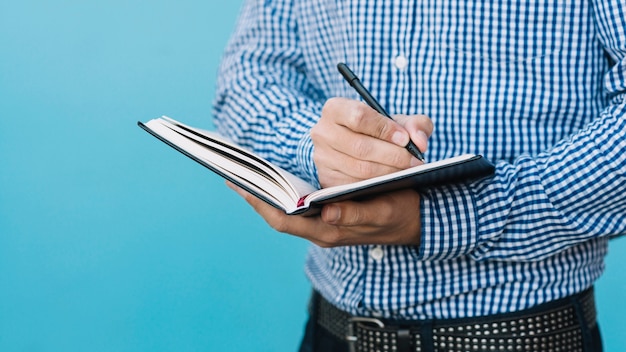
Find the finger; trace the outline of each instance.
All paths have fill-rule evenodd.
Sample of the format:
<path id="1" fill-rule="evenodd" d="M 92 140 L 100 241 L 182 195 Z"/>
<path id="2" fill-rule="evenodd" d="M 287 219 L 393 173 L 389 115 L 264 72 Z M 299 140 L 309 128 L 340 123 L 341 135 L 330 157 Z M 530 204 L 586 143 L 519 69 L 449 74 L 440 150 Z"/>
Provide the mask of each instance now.
<path id="1" fill-rule="evenodd" d="M 322 246 L 328 247 L 336 244 L 331 243 L 327 243 L 316 238 L 316 234 L 332 233 L 333 227 L 321 221 L 320 217 L 314 217 L 292 216 L 286 214 L 285 212 L 270 205 L 229 181 L 226 181 L 227 186 L 237 192 L 273 229 L 279 232 L 294 235 L 311 241 Z"/>
<path id="2" fill-rule="evenodd" d="M 238 186 L 229 181 L 226 181 L 227 186 L 239 194 L 248 204 L 252 206 L 254 210 L 262 216 L 266 220 L 270 219 L 280 227 L 281 227 L 279 221 L 272 219 L 281 219 L 283 215 L 287 216 L 284 211 L 274 207 Z"/>
<path id="3" fill-rule="evenodd" d="M 422 115 L 397 115 L 393 118 L 404 127 L 408 132 L 412 140 L 418 147 L 422 151 L 426 151 L 428 146 L 428 138 L 432 135 L 434 127 L 432 120 L 428 116 Z"/>
<path id="4" fill-rule="evenodd" d="M 334 149 L 330 153 L 322 147 L 314 151 L 314 163 L 319 166 L 323 164 L 324 168 L 320 168 L 318 173 L 322 186 L 326 187 L 333 185 L 349 183 L 382 175 L 408 168 L 412 159 L 410 155 L 402 148 L 396 147 L 397 150 L 390 152 L 385 159 L 381 154 L 381 160 L 375 161 L 363 160 Z"/>
<path id="5" fill-rule="evenodd" d="M 359 244 L 414 244 L 419 243 L 421 222 L 419 214 L 419 208 L 420 198 L 418 193 L 410 189 L 388 193 L 365 201 L 356 202 L 352 201 L 339 202 L 326 205 L 322 210 L 321 216 L 322 220 L 336 227 L 342 234 L 344 243 Z"/>
<path id="6" fill-rule="evenodd" d="M 381 212 L 381 203 L 376 201 L 360 203 L 349 201 L 327 205 L 322 211 L 322 216 L 308 217 L 293 215 L 286 215 L 283 211 L 273 207 L 231 183 L 227 182 L 228 186 L 236 191 L 264 218 L 271 227 L 280 232 L 291 234 L 308 240 L 322 247 L 330 247 L 361 244 L 414 244 L 419 243 L 419 218 L 415 218 L 415 213 L 411 211 L 400 212 L 408 215 L 412 221 L 403 222 L 409 226 L 393 226 L 398 217 L 389 212 L 398 206 L 404 210 L 416 208 L 415 201 L 417 193 L 409 191 L 390 192 L 388 199 L 384 201 L 389 204 L 383 207 L 388 212 Z M 336 205 L 340 210 L 338 214 L 333 214 L 333 209 L 337 209 Z M 375 215 L 381 218 L 375 221 Z M 360 208 L 354 211 L 353 207 Z M 377 224 L 372 226 L 367 224 Z"/>
<path id="7" fill-rule="evenodd" d="M 361 166 L 366 170 L 372 167 L 365 162 L 360 165 L 353 165 L 361 161 L 368 161 L 373 163 L 388 166 L 379 172 L 360 174 L 350 174 L 357 178 L 362 179 L 380 175 L 414 166 L 414 159 L 403 147 L 366 135 L 355 132 L 344 126 L 321 122 L 311 130 L 311 137 L 315 145 L 314 156 L 317 165 L 329 166 L 336 170 L 345 169 L 348 162 L 349 170 L 361 170 Z"/>
<path id="8" fill-rule="evenodd" d="M 369 136 L 395 144 L 399 146 L 405 146 L 409 141 L 409 134 L 403 127 L 394 121 L 382 115 L 366 104 L 358 101 L 341 98 L 332 98 L 327 101 L 321 115 L 327 114 L 335 117 L 335 121 L 340 125 L 344 126 L 352 131 Z"/>
<path id="9" fill-rule="evenodd" d="M 355 133 L 348 138 L 339 139 L 333 144 L 333 148 L 350 156 L 357 160 L 368 161 L 398 169 L 404 169 L 410 166 L 411 160 L 411 155 L 407 153 L 404 147 L 386 141 L 362 134 Z"/>
<path id="10" fill-rule="evenodd" d="M 414 217 L 419 209 L 420 196 L 417 192 L 411 189 L 404 189 L 383 194 L 366 200 L 356 201 L 351 200 L 332 203 L 325 206 L 322 210 L 321 216 L 324 221 L 337 226 L 371 226 L 376 227 L 385 226 L 395 220 L 399 215 L 405 216 Z"/>
<path id="11" fill-rule="evenodd" d="M 373 201 L 363 201 L 359 202 L 351 201 L 338 202 L 327 205 L 322 209 L 321 217 L 323 221 L 336 226 L 347 227 L 379 227 L 385 221 L 389 220 L 393 210 L 383 200 L 384 196 L 380 196 Z"/>

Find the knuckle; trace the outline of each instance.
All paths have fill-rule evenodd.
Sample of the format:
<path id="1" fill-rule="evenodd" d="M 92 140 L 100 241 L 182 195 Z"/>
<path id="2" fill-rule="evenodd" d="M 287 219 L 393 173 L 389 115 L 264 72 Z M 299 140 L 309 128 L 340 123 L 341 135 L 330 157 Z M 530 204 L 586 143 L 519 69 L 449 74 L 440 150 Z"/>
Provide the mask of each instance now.
<path id="1" fill-rule="evenodd" d="M 335 114 L 346 105 L 348 99 L 341 97 L 331 97 L 325 102 L 322 108 L 322 116 L 329 115 L 333 115 Z"/>
<path id="2" fill-rule="evenodd" d="M 364 159 L 366 157 L 371 154 L 371 144 L 366 141 L 365 139 L 361 138 L 359 138 L 352 143 L 352 145 L 354 156 L 360 160 Z"/>
<path id="3" fill-rule="evenodd" d="M 324 234 L 320 240 L 321 244 L 322 242 L 322 247 L 327 248 L 336 247 L 342 244 L 341 243 L 342 238 L 339 231 L 329 231 Z"/>
<path id="4" fill-rule="evenodd" d="M 342 101 L 345 99 L 337 97 L 334 97 L 327 100 L 322 107 L 320 119 L 318 123 L 324 123 L 328 119 L 335 119 L 339 108 L 343 105 Z"/>
<path id="5" fill-rule="evenodd" d="M 365 216 L 364 212 L 362 211 L 360 207 L 355 207 L 348 215 L 345 220 L 349 225 L 354 225 L 363 223 Z"/>
<path id="6" fill-rule="evenodd" d="M 381 122 L 376 125 L 376 136 L 380 138 L 381 139 L 385 139 L 385 141 L 389 135 L 390 138 L 391 134 L 396 130 L 392 127 L 392 123 L 391 120 L 378 120 Z"/>
<path id="7" fill-rule="evenodd" d="M 432 133 L 434 129 L 434 124 L 433 122 L 428 116 L 424 115 L 419 115 L 418 117 L 421 125 L 425 128 L 428 135 L 432 134 Z"/>
<path id="8" fill-rule="evenodd" d="M 399 169 L 403 169 L 410 166 L 410 161 L 411 159 L 409 154 L 405 152 L 403 153 L 395 153 L 388 155 L 387 159 L 389 164 L 390 165 L 394 167 Z"/>
<path id="9" fill-rule="evenodd" d="M 315 125 L 311 128 L 309 134 L 310 132 L 311 139 L 314 145 L 315 146 L 323 144 L 326 139 L 326 135 L 325 131 L 329 131 L 323 127 L 324 123 L 321 121 Z"/>
<path id="10" fill-rule="evenodd" d="M 360 160 L 356 162 L 356 169 L 358 173 L 359 178 L 369 178 L 375 176 L 375 173 L 374 168 L 372 163 L 365 161 Z"/>
<path id="11" fill-rule="evenodd" d="M 289 229 L 288 222 L 286 219 L 278 219 L 269 224 L 275 230 L 282 233 L 287 233 Z"/>
<path id="12" fill-rule="evenodd" d="M 323 107 L 322 109 L 322 113 L 327 112 L 334 110 L 335 107 L 339 105 L 342 98 L 337 97 L 334 97 L 330 98 L 325 102 Z"/>
<path id="13" fill-rule="evenodd" d="M 350 126 L 361 126 L 363 123 L 367 115 L 367 108 L 365 104 L 359 103 L 358 104 L 354 104 L 353 108 L 350 109 L 350 113 L 348 117 L 348 122 Z"/>
<path id="14" fill-rule="evenodd" d="M 391 202 L 389 199 L 385 199 L 385 200 L 376 210 L 380 217 L 384 219 L 390 219 L 394 214 L 394 210 L 392 206 Z"/>

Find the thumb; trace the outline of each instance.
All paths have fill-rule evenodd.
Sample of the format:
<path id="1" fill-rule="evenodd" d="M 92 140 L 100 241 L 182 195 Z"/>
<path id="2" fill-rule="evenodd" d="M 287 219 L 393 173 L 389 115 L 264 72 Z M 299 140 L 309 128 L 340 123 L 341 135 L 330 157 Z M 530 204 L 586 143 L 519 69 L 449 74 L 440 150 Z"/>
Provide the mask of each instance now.
<path id="1" fill-rule="evenodd" d="M 387 210 L 384 203 L 381 203 L 381 196 L 374 199 L 376 200 L 362 201 L 358 202 L 354 201 L 346 201 L 329 204 L 322 209 L 321 216 L 323 221 L 331 225 L 348 227 L 353 226 L 362 226 L 375 225 L 381 217 Z"/>

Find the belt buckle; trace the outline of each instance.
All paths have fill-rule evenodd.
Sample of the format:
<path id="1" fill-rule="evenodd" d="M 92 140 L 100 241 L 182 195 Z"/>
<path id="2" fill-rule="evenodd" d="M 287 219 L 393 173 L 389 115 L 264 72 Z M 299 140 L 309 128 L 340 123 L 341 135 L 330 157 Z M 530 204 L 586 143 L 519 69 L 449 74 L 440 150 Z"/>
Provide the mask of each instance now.
<path id="1" fill-rule="evenodd" d="M 383 322 L 378 319 L 374 318 L 366 317 L 350 317 L 348 320 L 348 331 L 346 337 L 347 342 L 349 343 L 350 352 L 356 352 L 356 344 L 358 337 L 356 333 L 356 325 L 359 323 L 364 323 L 369 324 L 376 325 L 380 328 L 384 328 L 385 326 Z"/>

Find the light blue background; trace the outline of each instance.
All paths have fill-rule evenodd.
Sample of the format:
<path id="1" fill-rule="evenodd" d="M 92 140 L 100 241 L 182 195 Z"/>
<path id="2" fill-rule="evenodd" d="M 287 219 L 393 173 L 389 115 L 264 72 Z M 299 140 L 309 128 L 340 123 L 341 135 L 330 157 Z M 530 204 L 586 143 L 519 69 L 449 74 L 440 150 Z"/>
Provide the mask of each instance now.
<path id="1" fill-rule="evenodd" d="M 198 126 L 210 127 L 210 109 L 218 60 L 234 23 L 241 1 L 228 2 L 184 0 L 180 1 L 7 1 L 0 4 L 0 351 L 294 351 L 301 336 L 309 287 L 302 270 L 307 242 L 272 232 L 223 181 L 138 129 L 135 122 L 166 114 Z M 605 275 L 597 287 L 599 314 L 607 351 L 626 351 L 625 316 L 626 266 L 626 240 L 613 241 Z"/>

